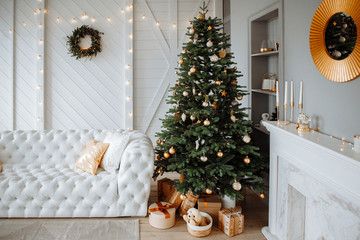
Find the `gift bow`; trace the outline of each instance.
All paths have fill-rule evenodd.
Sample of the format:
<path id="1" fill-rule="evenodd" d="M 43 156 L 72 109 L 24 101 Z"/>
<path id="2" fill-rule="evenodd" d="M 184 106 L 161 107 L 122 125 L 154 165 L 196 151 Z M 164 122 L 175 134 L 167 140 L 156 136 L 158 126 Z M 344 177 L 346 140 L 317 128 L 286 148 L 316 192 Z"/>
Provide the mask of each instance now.
<path id="1" fill-rule="evenodd" d="M 166 219 L 170 218 L 170 214 L 167 210 L 167 209 L 174 208 L 172 205 L 167 204 L 163 205 L 159 202 L 157 202 L 155 203 L 159 206 L 157 208 L 153 208 L 149 209 L 149 215 L 152 212 L 160 211 L 160 212 L 164 213 L 165 217 L 165 219 Z"/>

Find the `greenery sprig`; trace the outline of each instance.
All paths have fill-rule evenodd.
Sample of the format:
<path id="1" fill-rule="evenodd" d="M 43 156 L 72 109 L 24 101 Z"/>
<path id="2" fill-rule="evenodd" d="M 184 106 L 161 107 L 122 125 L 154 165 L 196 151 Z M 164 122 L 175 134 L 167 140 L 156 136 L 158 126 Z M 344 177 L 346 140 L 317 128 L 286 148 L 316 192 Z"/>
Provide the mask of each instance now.
<path id="1" fill-rule="evenodd" d="M 68 40 L 67 39 L 67 44 L 69 47 L 69 54 L 70 54 L 77 59 L 82 58 L 86 58 L 91 59 L 95 56 L 96 56 L 98 52 L 101 52 L 101 37 L 104 33 L 94 29 L 86 25 L 77 28 L 73 31 L 72 35 L 67 36 Z M 91 38 L 91 42 L 92 42 L 90 47 L 85 49 L 80 47 L 79 44 L 81 40 L 81 38 L 84 38 L 88 34 Z"/>

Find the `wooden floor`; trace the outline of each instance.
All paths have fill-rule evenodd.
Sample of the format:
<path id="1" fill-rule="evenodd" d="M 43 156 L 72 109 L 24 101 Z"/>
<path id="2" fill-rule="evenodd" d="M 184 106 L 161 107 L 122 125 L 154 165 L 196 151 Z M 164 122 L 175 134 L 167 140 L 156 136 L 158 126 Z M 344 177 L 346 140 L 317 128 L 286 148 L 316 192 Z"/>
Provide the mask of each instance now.
<path id="1" fill-rule="evenodd" d="M 232 239 L 241 240 L 260 240 L 265 239 L 261 232 L 262 226 L 267 226 L 268 212 L 268 208 L 254 192 L 248 190 L 246 193 L 246 200 L 241 203 L 245 220 L 245 230 L 242 234 L 232 237 Z M 166 230 L 160 230 L 152 227 L 148 222 L 148 217 L 144 218 L 139 218 L 140 222 L 140 240 L 181 240 L 200 239 L 191 236 L 187 231 L 186 223 L 177 213 L 175 226 Z M 221 230 L 214 226 L 211 234 L 207 237 L 201 239 L 214 239 L 219 240 L 226 239 L 230 239 L 227 235 L 224 234 Z M 157 201 L 157 187 L 156 182 L 153 182 L 151 188 L 151 193 L 149 203 Z"/>

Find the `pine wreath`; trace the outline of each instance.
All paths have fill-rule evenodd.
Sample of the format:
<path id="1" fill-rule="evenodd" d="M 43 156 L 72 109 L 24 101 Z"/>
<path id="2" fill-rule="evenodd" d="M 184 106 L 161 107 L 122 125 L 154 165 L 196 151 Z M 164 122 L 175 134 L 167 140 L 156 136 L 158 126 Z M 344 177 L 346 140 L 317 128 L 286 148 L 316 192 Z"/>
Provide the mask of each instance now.
<path id="1" fill-rule="evenodd" d="M 86 25 L 82 26 L 77 28 L 73 31 L 72 35 L 67 36 L 68 40 L 67 41 L 67 45 L 69 45 L 69 54 L 72 54 L 72 57 L 76 57 L 76 59 L 83 58 L 87 58 L 91 59 L 95 56 L 96 56 L 98 52 L 101 52 L 101 34 L 105 34 L 101 32 L 90 27 Z M 88 48 L 84 49 L 79 46 L 80 40 L 86 36 L 88 34 L 91 38 L 91 46 Z"/>

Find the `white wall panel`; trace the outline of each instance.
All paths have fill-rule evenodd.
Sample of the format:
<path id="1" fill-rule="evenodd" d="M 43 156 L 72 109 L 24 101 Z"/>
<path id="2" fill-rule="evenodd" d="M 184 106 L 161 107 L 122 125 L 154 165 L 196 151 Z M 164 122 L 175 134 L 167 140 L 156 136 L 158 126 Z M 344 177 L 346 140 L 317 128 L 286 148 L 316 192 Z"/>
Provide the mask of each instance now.
<path id="1" fill-rule="evenodd" d="M 135 117 L 135 128 L 144 132 L 150 136 L 154 142 L 155 138 L 155 133 L 161 131 L 161 121 L 158 119 L 164 117 L 170 106 L 164 103 L 168 96 L 168 86 L 175 84 L 177 78 L 174 73 L 177 66 L 177 56 L 181 51 L 183 42 L 187 42 L 188 38 L 185 33 L 189 24 L 188 19 L 198 15 L 200 5 L 202 5 L 202 0 L 140 0 L 135 1 L 134 24 L 134 61 L 135 97 L 134 101 Z M 214 17 L 215 13 L 215 9 L 214 0 L 208 4 L 209 9 L 208 16 Z M 155 27 L 157 20 L 159 24 L 160 33 Z M 150 16 L 147 12 L 147 8 L 150 9 Z M 176 28 L 173 27 L 173 23 L 176 23 Z M 145 13 L 145 19 L 142 18 Z M 161 44 L 162 41 L 167 44 Z M 167 55 L 166 51 L 170 52 Z"/>

